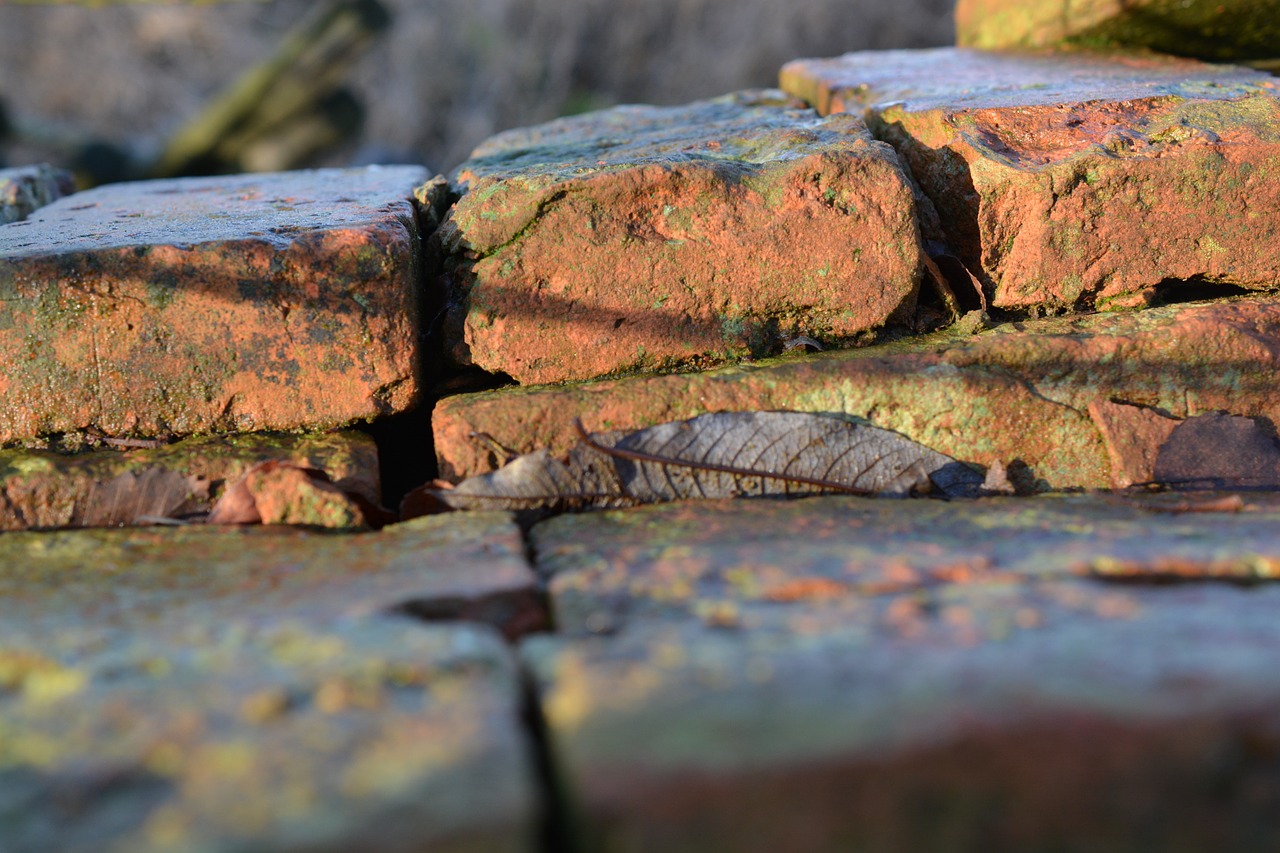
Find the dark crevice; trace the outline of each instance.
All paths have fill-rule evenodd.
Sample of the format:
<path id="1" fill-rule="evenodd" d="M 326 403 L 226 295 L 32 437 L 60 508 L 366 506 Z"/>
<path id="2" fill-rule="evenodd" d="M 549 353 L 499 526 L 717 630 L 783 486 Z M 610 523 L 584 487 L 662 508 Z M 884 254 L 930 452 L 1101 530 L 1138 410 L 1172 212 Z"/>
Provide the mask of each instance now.
<path id="1" fill-rule="evenodd" d="M 537 848 L 541 853 L 582 853 L 583 847 L 580 837 L 573 831 L 574 823 L 563 778 L 557 764 L 535 677 L 521 665 L 522 693 L 521 720 L 529 741 L 540 803 Z"/>
<path id="2" fill-rule="evenodd" d="M 358 427 L 373 439 L 377 447 L 383 506 L 394 511 L 409 491 L 437 477 L 437 468 L 431 424 L 431 405 L 421 405 L 411 411 L 378 419 Z"/>
<path id="3" fill-rule="evenodd" d="M 1166 278 L 1154 287 L 1151 305 L 1162 305 L 1183 303 L 1249 295 L 1257 292 L 1232 284 L 1214 282 L 1203 276 L 1197 276 L 1187 279 Z"/>
<path id="4" fill-rule="evenodd" d="M 537 816 L 533 848 L 541 853 L 583 853 L 584 846 L 577 832 L 564 777 L 557 762 L 549 728 L 543 709 L 536 676 L 519 657 L 518 642 L 526 635 L 553 631 L 545 578 L 539 576 L 537 589 L 524 593 L 502 593 L 470 599 L 459 596 L 405 601 L 390 609 L 391 613 L 427 622 L 481 622 L 497 628 L 511 647 L 517 666 L 520 699 L 518 723 L 525 737 L 533 773 L 534 794 L 537 800 Z M 537 571 L 537 553 L 529 528 L 522 527 L 523 555 L 532 571 Z"/>

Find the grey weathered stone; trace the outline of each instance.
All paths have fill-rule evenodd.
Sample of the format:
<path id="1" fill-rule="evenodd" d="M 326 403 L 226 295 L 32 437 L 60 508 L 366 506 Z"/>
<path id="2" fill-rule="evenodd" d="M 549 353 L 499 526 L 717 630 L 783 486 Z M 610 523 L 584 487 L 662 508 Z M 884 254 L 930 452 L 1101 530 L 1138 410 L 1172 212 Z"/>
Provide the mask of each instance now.
<path id="1" fill-rule="evenodd" d="M 460 623 L 482 605 L 511 629 L 532 602 L 532 576 L 521 554 L 518 531 L 502 513 L 422 520 L 368 534 L 339 536 L 268 530 L 88 531 L 7 534 L 0 539 L 0 833 L 7 851 L 260 851 L 369 850 L 528 851 L 533 849 L 535 794 L 527 745 L 518 726 L 521 687 L 512 657 L 492 627 Z M 440 625 L 415 624 L 403 611 L 433 603 Z"/>
<path id="2" fill-rule="evenodd" d="M 529 638 L 521 650 L 538 677 L 555 758 L 588 849 L 603 851 L 964 851 L 1204 849 L 1263 852 L 1280 842 L 1272 814 L 1280 806 L 1277 648 L 1280 563 L 1280 507 L 1274 499 L 1248 500 L 1242 512 L 1193 512 L 1182 498 L 1135 501 L 1083 496 L 942 503 L 819 497 L 795 502 L 712 502 L 557 519 L 535 528 L 540 570 L 551 575 L 555 610 L 569 636 Z"/>

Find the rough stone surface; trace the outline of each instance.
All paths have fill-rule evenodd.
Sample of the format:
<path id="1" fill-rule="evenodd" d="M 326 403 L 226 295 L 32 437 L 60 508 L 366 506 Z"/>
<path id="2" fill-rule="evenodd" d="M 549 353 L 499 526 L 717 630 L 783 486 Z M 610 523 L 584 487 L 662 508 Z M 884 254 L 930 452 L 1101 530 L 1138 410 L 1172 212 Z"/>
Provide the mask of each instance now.
<path id="1" fill-rule="evenodd" d="M 18 168 L 0 169 L 0 225 L 22 220 L 37 209 L 75 191 L 74 180 L 69 172 L 46 165 L 38 165 Z"/>
<path id="2" fill-rule="evenodd" d="M 1134 484 L 1152 482 L 1155 478 L 1155 468 L 1160 449 L 1179 422 L 1148 408 L 1117 403 L 1107 400 L 1098 400 L 1089 404 L 1088 411 L 1103 438 L 1108 450 L 1111 466 L 1111 485 L 1116 488 L 1124 488 Z"/>
<path id="3" fill-rule="evenodd" d="M 461 196 L 438 232 L 447 255 L 445 340 L 455 361 L 509 374 L 521 383 L 546 383 L 632 371 L 707 364 L 781 350 L 784 340 L 797 334 L 828 341 L 848 339 L 912 312 L 920 275 L 921 251 L 911 190 L 891 149 L 870 139 L 860 118 L 820 118 L 779 92 L 759 90 L 679 107 L 621 107 L 498 135 L 480 147 L 454 176 Z"/>
<path id="4" fill-rule="evenodd" d="M 1068 497 L 941 503 L 822 498 L 782 504 L 770 502 L 689 504 L 554 520 L 535 529 L 540 570 L 552 574 L 555 605 L 571 636 L 531 638 L 522 649 L 538 676 L 552 743 L 587 849 L 606 851 L 1017 851 L 1270 850 L 1280 841 L 1276 826 L 1280 682 L 1274 662 L 1280 587 L 1245 587 L 1204 578 L 1275 579 L 1280 557 L 1274 500 L 1236 513 L 1184 513 L 1104 498 Z M 1184 569 L 1184 584 L 1150 586 L 1171 564 Z"/>
<path id="5" fill-rule="evenodd" d="M 788 357 L 697 374 L 642 377 L 544 389 L 515 389 L 445 398 L 432 417 L 442 477 L 458 478 L 493 469 L 499 460 L 470 434 L 481 431 L 520 453 L 541 446 L 560 453 L 578 442 L 571 420 L 579 416 L 589 430 L 634 429 L 714 411 L 782 409 L 855 415 L 969 464 L 1021 463 L 1020 482 L 1028 488 L 1107 488 L 1113 483 L 1111 438 L 1096 425 L 1088 407 L 1099 400 L 1142 406 L 1176 419 L 1219 410 L 1280 423 L 1280 398 L 1273 378 L 1280 365 L 1280 298 L 1248 297 L 1204 303 L 1173 305 L 1141 311 L 1009 323 L 977 335 L 941 333 L 921 339 L 842 352 Z"/>
<path id="6" fill-rule="evenodd" d="M 207 511 L 226 485 L 260 462 L 277 461 L 324 471 L 343 491 L 354 492 L 376 505 L 380 500 L 377 448 L 371 439 L 362 433 L 341 432 L 317 435 L 249 435 L 194 438 L 163 447 L 127 450 L 97 450 L 71 455 L 35 450 L 12 449 L 0 451 L 0 530 L 121 525 L 137 523 L 139 516 L 167 517 Z"/>
<path id="7" fill-rule="evenodd" d="M 418 238 L 411 197 L 427 173 L 417 167 L 375 168 L 192 179 L 106 186 L 54 202 L 24 221 L 0 226 L 0 358 L 10 367 L 0 379 L 0 442 L 93 427 L 114 436 L 326 427 L 406 409 L 416 396 Z"/>
<path id="8" fill-rule="evenodd" d="M 989 303 L 997 308 L 1052 312 L 1158 301 L 1167 282 L 1186 281 L 1261 289 L 1280 287 L 1280 179 L 1280 100 L 1274 79 L 1259 72 L 1155 56 L 1135 57 L 1086 54 L 991 54 L 959 49 L 851 54 L 832 60 L 798 60 L 782 69 L 782 87 L 813 102 L 822 113 L 845 110 L 864 115 L 876 136 L 894 144 L 938 212 L 943 238 L 984 286 Z"/>
<path id="9" fill-rule="evenodd" d="M 1144 47 L 1167 53 L 1216 60 L 1262 60 L 1280 57 L 1280 5 L 1273 0 L 1227 0 L 1223 2 L 1188 2 L 1180 0 L 980 0 L 959 0 L 956 7 L 957 43 L 961 46 L 991 50 L 1053 47 L 1061 45 Z"/>
<path id="10" fill-rule="evenodd" d="M 371 850 L 528 851 L 535 833 L 531 764 L 518 725 L 519 683 L 513 660 L 494 630 L 480 625 L 414 623 L 399 612 L 419 601 L 439 601 L 441 620 L 464 616 L 458 602 L 523 598 L 533 585 L 514 524 L 500 513 L 418 521 L 371 534 L 337 537 L 280 530 L 80 531 L 8 534 L 0 539 L 0 830 L 7 851 L 260 851 Z"/>

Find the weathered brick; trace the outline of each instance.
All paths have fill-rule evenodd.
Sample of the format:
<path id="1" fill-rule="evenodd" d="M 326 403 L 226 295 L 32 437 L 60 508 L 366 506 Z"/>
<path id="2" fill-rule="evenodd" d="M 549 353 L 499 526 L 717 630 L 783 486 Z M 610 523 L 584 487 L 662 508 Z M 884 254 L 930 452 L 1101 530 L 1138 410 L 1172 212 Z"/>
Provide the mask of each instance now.
<path id="1" fill-rule="evenodd" d="M 982 284 L 994 307 L 1049 312 L 1151 302 L 1169 280 L 1230 284 L 1249 289 L 1272 289 L 1280 285 L 1280 215 L 1280 100 L 1274 79 L 1259 72 L 1149 55 L 1132 57 L 1082 53 L 996 54 L 959 49 L 857 53 L 830 60 L 798 60 L 782 69 L 782 87 L 813 102 L 824 113 L 846 110 L 865 116 L 875 135 L 895 145 L 938 212 L 944 238 Z"/>
<path id="2" fill-rule="evenodd" d="M 501 513 L 419 520 L 371 534 L 340 536 L 266 530 L 82 531 L 6 534 L 0 541 L 0 816 L 5 851 L 78 850 L 130 851 L 203 850 L 529 851 L 536 831 L 534 775 L 517 718 L 522 697 L 515 663 L 498 633 L 484 625 L 414 623 L 402 611 L 436 601 L 435 619 L 473 618 L 469 605 L 530 600 L 533 582 L 516 527 Z"/>
<path id="3" fill-rule="evenodd" d="M 0 443 L 92 427 L 109 434 L 155 434 L 327 427 L 402 410 L 416 397 L 417 234 L 411 192 L 427 173 L 414 167 L 356 169 L 160 181 L 102 187 L 54 202 L 23 222 L 0 226 L 0 358 L 7 366 L 0 378 Z"/>
<path id="4" fill-rule="evenodd" d="M 45 165 L 0 169 L 0 224 L 6 224 L 24 219 L 35 210 L 73 192 L 75 188 L 73 176 L 66 171 Z"/>
<path id="5" fill-rule="evenodd" d="M 1280 6 L 1272 0 L 1224 0 L 1213 3 L 1178 0 L 1010 0 L 959 0 L 956 7 L 957 43 L 961 46 L 992 50 L 1037 48 L 1073 45 L 1092 47 L 1144 47 L 1167 53 L 1216 60 L 1265 60 L 1280 57 Z"/>
<path id="6" fill-rule="evenodd" d="M 498 135 L 481 146 L 454 176 L 461 196 L 438 232 L 448 256 L 445 281 L 450 300 L 445 326 L 446 343 L 455 361 L 509 374 L 521 383 L 545 383 L 681 365 L 703 365 L 780 350 L 784 339 L 797 334 L 825 340 L 848 340 L 913 311 L 920 274 L 921 252 L 911 190 L 891 149 L 870 139 L 861 120 L 851 116 L 822 119 L 779 92 L 750 92 L 678 107 L 621 107 Z"/>
<path id="7" fill-rule="evenodd" d="M 1015 322 L 974 336 L 943 333 L 917 340 L 833 353 L 789 357 L 695 374 L 640 377 L 549 388 L 511 389 L 445 398 L 433 412 L 433 430 L 442 476 L 460 478 L 492 469 L 499 460 L 472 433 L 487 433 L 504 446 L 523 452 L 544 446 L 561 453 L 579 441 L 571 420 L 579 416 L 589 430 L 636 429 L 707 412 L 781 409 L 856 415 L 969 464 L 1025 464 L 1025 485 L 1035 488 L 1108 488 L 1112 483 L 1113 433 L 1099 429 L 1089 407 L 1099 400 L 1149 408 L 1178 419 L 1218 410 L 1280 422 L 1280 395 L 1273 380 L 1280 362 L 1280 300 L 1272 297 L 1246 297 L 1201 304 L 1178 304 L 1141 311 Z"/>
<path id="8" fill-rule="evenodd" d="M 1280 591 L 1273 583 L 1250 589 L 1206 579 L 1275 580 L 1280 563 L 1277 503 L 1267 499 L 1241 513 L 1171 513 L 1172 505 L 1075 496 L 943 503 L 836 498 L 692 503 L 554 520 L 534 529 L 540 571 L 552 577 L 553 602 L 569 636 L 529 638 L 521 648 L 538 677 L 556 765 L 589 849 L 604 851 L 953 851 L 1213 849 L 1260 852 L 1280 843 L 1275 822 L 1280 676 L 1273 662 Z M 1144 573 L 1167 582 L 1171 565 L 1181 573 L 1182 585 L 1143 584 Z M 1123 585 L 1104 579 L 1126 564 Z"/>
<path id="9" fill-rule="evenodd" d="M 0 531 L 39 528 L 128 525 L 138 523 L 139 516 L 166 516 L 207 511 L 229 481 L 235 480 L 258 462 L 275 461 L 323 471 L 344 491 L 353 492 L 376 505 L 381 502 L 377 448 L 370 437 L 353 431 L 314 435 L 248 435 L 193 438 L 167 446 L 123 451 L 103 449 L 68 455 L 38 450 L 13 449 L 0 451 Z"/>

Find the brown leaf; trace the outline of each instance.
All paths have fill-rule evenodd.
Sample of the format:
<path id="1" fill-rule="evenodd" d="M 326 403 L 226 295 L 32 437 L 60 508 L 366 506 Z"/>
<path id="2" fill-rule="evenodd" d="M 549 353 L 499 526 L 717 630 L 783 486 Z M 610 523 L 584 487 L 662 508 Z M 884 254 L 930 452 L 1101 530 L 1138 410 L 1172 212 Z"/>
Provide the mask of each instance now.
<path id="1" fill-rule="evenodd" d="M 151 467 L 138 472 L 124 472 L 108 480 L 94 483 L 85 499 L 77 502 L 69 525 L 76 527 L 130 525 L 137 523 L 141 517 L 172 517 L 190 512 L 199 507 L 208 499 L 209 483 L 202 479 L 159 467 Z"/>
<path id="2" fill-rule="evenodd" d="M 1153 480 L 1180 490 L 1212 489 L 1227 490 L 1243 488 L 1280 488 L 1280 450 L 1275 439 L 1250 418 L 1219 413 L 1190 417 L 1173 429 L 1159 451 L 1154 465 Z"/>
<path id="3" fill-rule="evenodd" d="M 561 459 L 544 450 L 521 456 L 497 471 L 467 479 L 451 490 L 433 489 L 433 497 L 451 508 L 554 509 L 601 508 L 688 499 L 773 495 L 800 495 L 837 492 L 898 496 L 933 491 L 949 496 L 975 495 L 983 478 L 963 464 L 890 431 L 829 416 L 790 412 L 731 412 L 705 415 L 686 421 L 663 424 L 630 433 L 583 434 L 583 441 Z"/>

